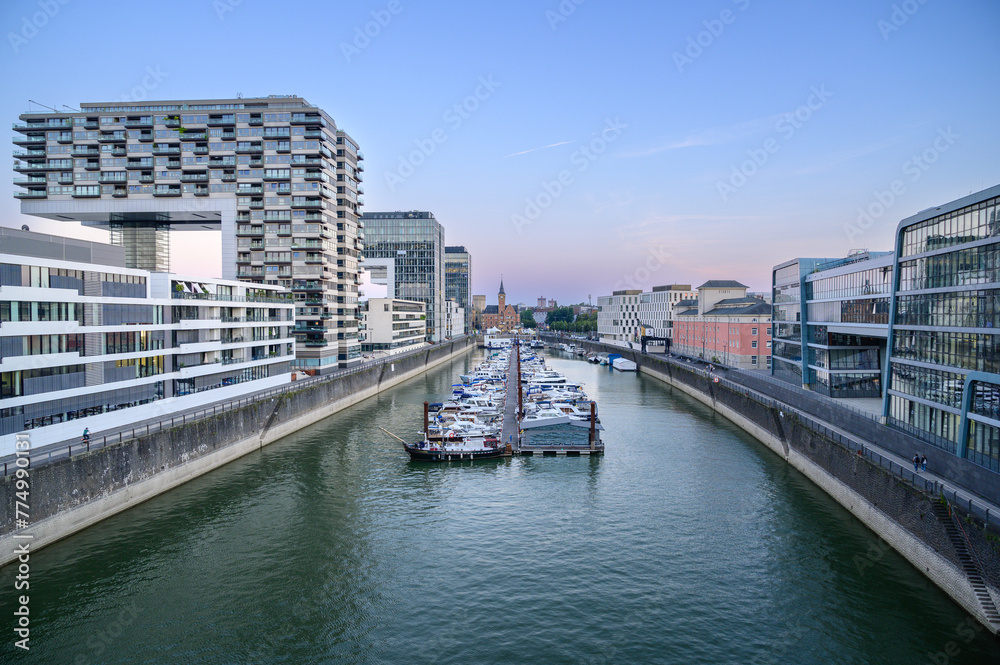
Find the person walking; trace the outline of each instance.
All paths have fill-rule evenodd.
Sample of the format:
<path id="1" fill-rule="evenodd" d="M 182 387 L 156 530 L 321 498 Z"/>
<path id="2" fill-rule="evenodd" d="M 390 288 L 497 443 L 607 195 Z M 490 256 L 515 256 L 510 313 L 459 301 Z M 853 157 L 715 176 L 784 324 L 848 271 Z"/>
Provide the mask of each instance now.
<path id="1" fill-rule="evenodd" d="M 927 458 L 922 453 L 921 455 L 921 471 L 926 471 L 927 467 Z"/>
<path id="2" fill-rule="evenodd" d="M 920 454 L 916 453 L 913 458 L 914 468 L 914 472 L 916 472 L 920 471 Z"/>

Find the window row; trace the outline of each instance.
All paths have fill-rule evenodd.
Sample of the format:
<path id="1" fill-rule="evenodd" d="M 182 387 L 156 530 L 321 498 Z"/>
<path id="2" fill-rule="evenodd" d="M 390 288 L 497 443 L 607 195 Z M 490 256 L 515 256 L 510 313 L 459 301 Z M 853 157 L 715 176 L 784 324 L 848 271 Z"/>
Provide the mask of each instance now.
<path id="1" fill-rule="evenodd" d="M 893 394 L 889 396 L 889 424 L 905 431 L 922 440 L 955 454 L 957 447 L 956 443 L 959 435 L 961 419 L 960 415 L 944 411 L 922 403 L 915 402 L 902 396 Z"/>
<path id="2" fill-rule="evenodd" d="M 827 277 L 806 282 L 807 300 L 850 297 L 863 295 L 886 294 L 891 294 L 892 284 L 892 265 L 868 269 L 842 275 Z"/>
<path id="3" fill-rule="evenodd" d="M 954 212 L 939 216 L 912 226 L 904 230 L 901 245 L 901 257 L 990 237 L 1000 236 L 1000 197 L 962 208 Z"/>
<path id="4" fill-rule="evenodd" d="M 891 371 L 890 386 L 892 390 L 942 404 L 953 408 L 960 409 L 965 379 L 965 375 L 958 373 L 893 363 Z"/>
<path id="5" fill-rule="evenodd" d="M 1000 328 L 1000 290 L 985 290 L 937 293 L 897 297 L 897 310 L 895 320 L 896 325 L 916 325 L 942 327 Z"/>
<path id="6" fill-rule="evenodd" d="M 906 291 L 1000 282 L 1000 243 L 996 243 L 900 263 L 900 291 Z"/>
<path id="7" fill-rule="evenodd" d="M 893 333 L 893 342 L 892 357 L 925 362 L 967 370 L 1000 373 L 1000 335 L 933 331 L 915 331 L 896 328 Z"/>

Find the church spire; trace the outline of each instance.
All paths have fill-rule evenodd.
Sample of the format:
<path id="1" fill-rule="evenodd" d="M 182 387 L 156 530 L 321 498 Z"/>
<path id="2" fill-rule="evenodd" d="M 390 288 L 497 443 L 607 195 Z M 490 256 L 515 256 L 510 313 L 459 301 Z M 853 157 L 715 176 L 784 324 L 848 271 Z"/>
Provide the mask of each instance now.
<path id="1" fill-rule="evenodd" d="M 503 284 L 503 277 L 501 277 L 500 288 L 498 294 L 501 295 L 505 295 L 505 292 Z"/>

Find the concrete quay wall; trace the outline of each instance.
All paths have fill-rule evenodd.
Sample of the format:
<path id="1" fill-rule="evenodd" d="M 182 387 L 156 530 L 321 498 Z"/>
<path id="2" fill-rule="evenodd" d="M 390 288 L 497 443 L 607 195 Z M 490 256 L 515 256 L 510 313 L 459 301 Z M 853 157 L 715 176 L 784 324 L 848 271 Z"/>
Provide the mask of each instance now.
<path id="1" fill-rule="evenodd" d="M 920 490 L 816 430 L 808 416 L 791 407 L 778 408 L 768 404 L 749 389 L 731 388 L 711 380 L 703 370 L 606 344 L 576 341 L 592 351 L 617 353 L 637 363 L 639 371 L 676 388 L 724 416 L 754 437 L 817 485 L 871 529 L 882 542 L 875 540 L 867 551 L 858 553 L 854 561 L 860 575 L 877 560 L 883 542 L 897 551 L 985 626 L 995 633 L 997 628 L 989 622 L 961 566 L 960 560 L 943 523 L 934 512 L 932 502 L 940 500 Z M 990 540 L 996 537 L 980 526 L 969 524 L 965 527 L 980 562 L 983 576 L 994 599 L 1000 599 L 1000 553 Z"/>
<path id="2" fill-rule="evenodd" d="M 397 360 L 310 385 L 205 418 L 81 454 L 30 470 L 28 496 L 28 527 L 16 530 L 16 505 L 20 488 L 15 475 L 7 475 L 0 484 L 0 504 L 5 508 L 0 518 L 0 566 L 15 560 L 15 547 L 28 541 L 31 552 L 92 525 L 262 447 L 475 348 L 475 339 L 471 337 L 433 346 L 418 353 L 402 356 Z M 16 538 L 30 533 L 30 540 Z"/>

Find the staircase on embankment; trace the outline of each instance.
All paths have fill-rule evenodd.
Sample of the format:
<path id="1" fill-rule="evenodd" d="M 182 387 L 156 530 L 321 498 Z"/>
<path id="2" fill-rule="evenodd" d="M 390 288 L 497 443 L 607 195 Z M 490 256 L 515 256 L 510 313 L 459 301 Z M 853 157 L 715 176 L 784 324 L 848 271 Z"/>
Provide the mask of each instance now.
<path id="1" fill-rule="evenodd" d="M 1000 614 L 983 578 L 977 561 L 973 554 L 967 537 L 962 526 L 948 504 L 935 500 L 933 504 L 933 511 L 945 528 L 947 534 L 961 563 L 962 568 L 979 602 L 986 617 L 996 632 L 1000 633 Z"/>

